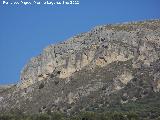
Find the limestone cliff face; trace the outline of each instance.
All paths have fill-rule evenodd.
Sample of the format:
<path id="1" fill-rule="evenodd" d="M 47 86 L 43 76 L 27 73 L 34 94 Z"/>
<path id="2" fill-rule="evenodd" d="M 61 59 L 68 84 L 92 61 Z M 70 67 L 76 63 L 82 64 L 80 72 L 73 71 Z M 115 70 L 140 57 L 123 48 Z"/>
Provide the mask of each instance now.
<path id="1" fill-rule="evenodd" d="M 16 85 L 3 90 L 0 86 L 0 112 L 19 110 L 24 113 L 43 113 L 48 111 L 53 112 L 58 111 L 69 114 L 75 113 L 81 111 L 103 111 L 113 109 L 116 105 L 120 108 L 128 104 L 130 105 L 134 102 L 141 102 L 137 105 L 146 104 L 141 106 L 151 105 L 151 107 L 147 107 L 144 109 L 153 108 L 150 110 L 146 110 L 145 113 L 150 116 L 153 111 L 158 109 L 160 97 L 160 20 L 153 20 L 149 21 L 137 22 L 131 23 L 99 26 L 88 32 L 73 37 L 66 41 L 55 45 L 51 45 L 44 49 L 40 55 L 31 59 L 21 72 L 21 81 Z M 157 111 L 156 115 L 160 115 Z"/>
<path id="2" fill-rule="evenodd" d="M 44 49 L 40 55 L 36 57 L 31 59 L 28 63 L 23 69 L 21 73 L 21 81 L 17 86 L 21 88 L 26 88 L 31 85 L 38 81 L 45 80 L 49 77 L 48 76 L 52 75 L 56 76 L 60 78 L 66 78 L 70 76 L 75 72 L 80 70 L 86 66 L 90 67 L 87 69 L 91 69 L 96 66 L 100 66 L 102 67 L 107 65 L 115 61 L 126 61 L 132 59 L 134 68 L 138 68 L 142 66 L 149 66 L 155 61 L 159 59 L 160 55 L 159 49 L 160 43 L 160 22 L 157 20 L 151 21 L 132 23 L 109 25 L 99 26 L 88 32 L 75 36 L 64 42 L 60 43 L 56 45 L 51 45 Z"/>

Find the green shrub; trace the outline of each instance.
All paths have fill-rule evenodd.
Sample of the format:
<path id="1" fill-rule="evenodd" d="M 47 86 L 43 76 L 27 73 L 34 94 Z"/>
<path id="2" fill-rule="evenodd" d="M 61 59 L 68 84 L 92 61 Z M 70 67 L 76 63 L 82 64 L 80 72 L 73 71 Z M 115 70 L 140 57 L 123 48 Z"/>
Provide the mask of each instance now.
<path id="1" fill-rule="evenodd" d="M 128 120 L 139 120 L 139 118 L 137 114 L 132 112 L 133 113 L 128 113 L 127 116 Z"/>
<path id="2" fill-rule="evenodd" d="M 39 85 L 39 89 L 45 88 L 44 87 L 44 83 L 42 83 Z"/>
<path id="3" fill-rule="evenodd" d="M 51 120 L 63 120 L 64 116 L 65 117 L 62 113 L 54 112 L 55 113 L 51 113 Z"/>
<path id="4" fill-rule="evenodd" d="M 127 120 L 127 119 L 124 114 L 116 112 L 114 113 L 113 113 L 111 118 L 113 119 L 111 120 Z"/>
<path id="5" fill-rule="evenodd" d="M 49 120 L 50 119 L 49 115 L 45 114 L 41 114 L 37 116 L 36 120 Z"/>

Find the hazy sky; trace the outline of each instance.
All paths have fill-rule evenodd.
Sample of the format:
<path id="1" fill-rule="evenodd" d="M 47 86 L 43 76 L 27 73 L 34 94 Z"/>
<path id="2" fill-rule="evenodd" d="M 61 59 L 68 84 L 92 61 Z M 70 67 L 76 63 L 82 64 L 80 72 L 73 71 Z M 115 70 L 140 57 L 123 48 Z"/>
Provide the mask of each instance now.
<path id="1" fill-rule="evenodd" d="M 50 44 L 57 43 L 60 41 L 63 41 L 78 33 L 85 32 L 98 25 L 131 21 L 136 21 L 150 19 L 160 19 L 160 0 L 80 0 L 80 5 L 37 5 L 33 6 L 15 5 L 2 5 L 3 0 L 1 0 L 0 1 L 0 84 L 4 84 L 17 83 L 19 80 L 20 71 L 30 58 L 39 54 L 43 49 L 45 47 Z M 9 2 L 14 1 L 20 1 L 18 0 L 4 0 Z M 51 1 L 57 1 L 55 0 L 48 0 Z M 61 1 L 63 0 L 56 0 Z"/>

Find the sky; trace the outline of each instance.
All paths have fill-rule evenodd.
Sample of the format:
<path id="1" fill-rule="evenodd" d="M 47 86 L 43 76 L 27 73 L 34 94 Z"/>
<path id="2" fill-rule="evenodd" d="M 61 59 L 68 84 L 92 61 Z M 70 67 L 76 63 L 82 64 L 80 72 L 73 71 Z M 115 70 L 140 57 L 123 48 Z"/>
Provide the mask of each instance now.
<path id="1" fill-rule="evenodd" d="M 44 48 L 51 44 L 55 44 L 64 41 L 73 36 L 80 33 L 86 32 L 90 30 L 94 27 L 99 25 L 128 22 L 133 21 L 139 21 L 153 19 L 160 19 L 160 0 L 79 0 L 80 5 L 43 5 L 45 4 L 37 5 L 26 5 L 21 4 L 19 5 L 3 4 L 4 1 L 9 3 L 14 2 L 18 2 L 21 0 L 0 0 L 0 84 L 16 84 L 19 80 L 20 72 L 29 59 L 40 54 Z M 56 0 L 48 0 L 50 2 L 55 2 Z M 34 1 L 32 0 L 28 0 L 29 3 Z M 41 0 L 42 4 L 45 0 Z M 23 0 L 23 1 L 27 2 L 27 0 Z M 56 1 L 64 1 L 62 0 L 58 0 Z M 66 2 L 68 0 L 63 0 Z"/>

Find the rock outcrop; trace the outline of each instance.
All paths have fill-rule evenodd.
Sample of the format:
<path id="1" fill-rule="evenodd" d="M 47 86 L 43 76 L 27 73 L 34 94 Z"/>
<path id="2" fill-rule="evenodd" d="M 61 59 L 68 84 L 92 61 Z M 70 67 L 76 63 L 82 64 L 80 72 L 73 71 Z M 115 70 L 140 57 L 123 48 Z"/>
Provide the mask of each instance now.
<path id="1" fill-rule="evenodd" d="M 64 42 L 55 45 L 51 45 L 44 49 L 40 55 L 31 59 L 21 72 L 21 79 L 18 84 L 7 91 L 0 93 L 1 99 L 3 96 L 3 100 L 0 100 L 0 108 L 4 111 L 8 111 L 15 108 L 27 113 L 34 113 L 45 112 L 49 110 L 52 112 L 57 111 L 68 113 L 79 111 L 94 109 L 98 110 L 112 106 L 116 104 L 125 104 L 131 101 L 136 101 L 144 98 L 152 94 L 159 93 L 160 89 L 160 20 L 151 20 L 149 21 L 137 22 L 121 24 L 99 26 L 88 32 L 77 35 Z"/>
<path id="2" fill-rule="evenodd" d="M 21 76 L 21 82 L 18 87 L 25 88 L 37 82 L 45 79 L 52 74 L 56 75 L 60 78 L 66 78 L 71 76 L 75 72 L 80 70 L 86 66 L 90 66 L 94 67 L 97 65 L 102 67 L 115 61 L 125 61 L 133 59 L 133 67 L 140 67 L 138 63 L 142 60 L 143 64 L 139 64 L 141 65 L 150 66 L 151 63 L 159 59 L 159 52 L 156 51 L 159 49 L 160 42 L 159 31 L 159 21 L 151 21 L 149 22 L 142 22 L 125 24 L 109 25 L 96 27 L 89 32 L 78 35 L 62 43 L 55 45 L 51 45 L 44 49 L 42 53 L 38 57 L 32 58 L 22 71 Z"/>

